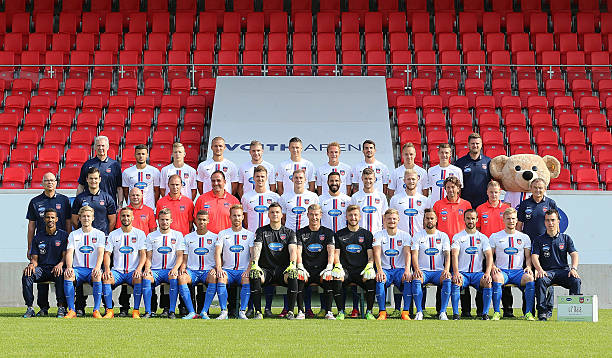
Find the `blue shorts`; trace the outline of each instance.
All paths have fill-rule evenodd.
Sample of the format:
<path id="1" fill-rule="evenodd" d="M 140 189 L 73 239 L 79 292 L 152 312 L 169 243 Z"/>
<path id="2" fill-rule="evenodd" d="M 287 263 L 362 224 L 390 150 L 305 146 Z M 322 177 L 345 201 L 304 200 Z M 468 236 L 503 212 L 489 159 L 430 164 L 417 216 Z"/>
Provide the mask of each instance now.
<path id="1" fill-rule="evenodd" d="M 126 283 L 132 286 L 133 286 L 132 280 L 134 271 L 131 271 L 127 273 L 124 273 L 116 270 L 112 270 L 111 272 L 113 276 L 115 282 L 113 286 L 114 287 L 116 287 L 124 283 Z"/>
<path id="2" fill-rule="evenodd" d="M 190 277 L 192 282 L 191 284 L 194 285 L 198 285 L 196 284 L 201 283 L 205 284 L 206 282 L 207 277 L 210 270 L 194 270 L 186 269 L 187 273 Z"/>
<path id="3" fill-rule="evenodd" d="M 524 271 L 520 269 L 516 269 L 512 270 L 508 269 L 501 269 L 502 274 L 504 278 L 504 285 L 508 284 L 512 284 L 521 287 L 521 281 L 524 274 Z"/>
<path id="4" fill-rule="evenodd" d="M 427 284 L 433 284 L 439 286 L 440 286 L 440 281 L 441 275 L 443 271 L 422 271 L 423 275 L 423 280 L 422 284 L 423 286 Z"/>
<path id="5" fill-rule="evenodd" d="M 75 280 L 75 285 L 78 286 L 84 283 L 89 283 L 93 282 L 91 280 L 92 270 L 91 268 L 79 267 L 74 267 L 73 270 L 74 270 Z"/>
<path id="6" fill-rule="evenodd" d="M 244 270 L 223 270 L 227 273 L 227 277 L 228 281 L 227 284 L 228 286 L 233 285 L 241 285 L 242 277 L 243 272 L 244 274 Z"/>
<path id="7" fill-rule="evenodd" d="M 466 287 L 471 286 L 477 289 L 480 289 L 480 282 L 485 273 L 481 272 L 472 272 L 474 273 L 466 272 L 461 272 L 459 273 L 463 276 L 463 280 L 462 287 Z"/>
<path id="8" fill-rule="evenodd" d="M 402 287 L 403 285 L 402 277 L 404 273 L 405 270 L 402 268 L 398 268 L 394 269 L 383 269 L 383 270 L 387 277 L 387 279 L 385 283 L 385 288 L 387 288 L 393 285 L 398 288 Z"/>
<path id="9" fill-rule="evenodd" d="M 169 283 L 169 280 L 168 275 L 170 271 L 169 269 L 151 269 L 154 280 L 153 284 L 155 287 L 161 284 L 162 283 Z"/>

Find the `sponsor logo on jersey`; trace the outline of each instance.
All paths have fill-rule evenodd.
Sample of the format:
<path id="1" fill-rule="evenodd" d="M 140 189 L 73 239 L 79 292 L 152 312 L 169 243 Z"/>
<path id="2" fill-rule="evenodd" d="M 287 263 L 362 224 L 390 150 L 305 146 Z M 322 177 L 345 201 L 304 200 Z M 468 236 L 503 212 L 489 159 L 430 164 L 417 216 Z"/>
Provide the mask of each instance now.
<path id="1" fill-rule="evenodd" d="M 241 252 L 244 250 L 244 247 L 241 245 L 233 245 L 229 247 L 230 252 L 236 253 Z"/>
<path id="2" fill-rule="evenodd" d="M 91 254 L 94 250 L 95 249 L 91 246 L 87 245 L 83 246 L 82 245 L 79 249 L 80 252 L 84 254 Z"/>
<path id="3" fill-rule="evenodd" d="M 281 251 L 284 247 L 284 245 L 280 243 L 274 242 L 273 243 L 269 243 L 268 246 L 270 250 L 278 252 Z"/>
<path id="4" fill-rule="evenodd" d="M 346 247 L 346 250 L 351 253 L 360 253 L 362 249 L 363 248 L 359 245 L 355 244 L 351 244 Z"/>
<path id="5" fill-rule="evenodd" d="M 508 255 L 514 255 L 518 253 L 518 249 L 514 247 L 509 247 L 504 249 L 504 253 Z"/>
<path id="6" fill-rule="evenodd" d="M 299 215 L 304 213 L 305 211 L 306 213 L 306 208 L 299 206 L 295 206 L 297 207 L 292 208 L 292 212 Z"/>
<path id="7" fill-rule="evenodd" d="M 404 210 L 404 214 L 408 216 L 414 216 L 418 214 L 418 211 L 416 209 L 410 208 Z"/>
<path id="8" fill-rule="evenodd" d="M 328 211 L 328 215 L 334 217 L 340 216 L 342 215 L 342 211 L 338 209 L 332 209 Z"/>
<path id="9" fill-rule="evenodd" d="M 316 253 L 321 252 L 323 247 L 322 245 L 317 243 L 314 243 L 307 246 L 307 250 L 310 252 Z"/>
<path id="10" fill-rule="evenodd" d="M 199 256 L 205 255 L 209 253 L 209 249 L 204 247 L 199 247 L 193 250 L 196 255 L 201 255 Z"/>
<path id="11" fill-rule="evenodd" d="M 447 215 L 448 213 L 448 211 L 446 210 L 442 210 L 440 214 L 443 215 Z"/>
<path id="12" fill-rule="evenodd" d="M 437 182 L 436 180 L 436 185 L 439 187 L 443 187 L 443 185 L 444 181 L 442 180 L 438 180 Z"/>
<path id="13" fill-rule="evenodd" d="M 204 207 L 204 209 L 209 209 L 210 207 L 210 205 L 209 204 L 205 204 Z"/>
<path id="14" fill-rule="evenodd" d="M 254 207 L 254 211 L 258 213 L 263 213 L 267 211 L 269 209 L 266 206 L 262 205 L 258 205 Z"/>
<path id="15" fill-rule="evenodd" d="M 368 214 L 375 213 L 377 211 L 376 207 L 372 206 L 364 206 L 362 209 L 363 212 Z"/>
<path id="16" fill-rule="evenodd" d="M 474 246 L 470 246 L 465 249 L 465 252 L 470 255 L 476 255 L 478 251 L 478 248 Z"/>
<path id="17" fill-rule="evenodd" d="M 123 254 L 129 254 L 133 252 L 135 250 L 132 247 L 128 246 L 123 246 L 119 248 L 119 252 Z"/>
<path id="18" fill-rule="evenodd" d="M 467 167 L 465 169 L 464 167 L 464 172 L 467 173 L 471 172 L 471 168 Z"/>
<path id="19" fill-rule="evenodd" d="M 105 205 L 105 201 L 104 200 L 100 200 L 99 203 L 102 207 L 103 206 Z"/>
<path id="20" fill-rule="evenodd" d="M 146 182 L 138 182 L 134 184 L 134 187 L 138 188 L 142 190 L 143 190 L 148 186 Z"/>
<path id="21" fill-rule="evenodd" d="M 399 251 L 394 249 L 389 249 L 384 251 L 385 255 L 388 256 L 394 257 L 399 255 Z"/>
<path id="22" fill-rule="evenodd" d="M 530 214 L 534 211 L 530 208 L 532 207 L 528 207 L 525 211 L 526 214 Z"/>
<path id="23" fill-rule="evenodd" d="M 171 251 L 172 253 L 172 248 L 167 246 L 162 246 L 157 249 L 158 253 L 163 254 L 165 255 L 170 253 Z"/>
<path id="24" fill-rule="evenodd" d="M 560 250 L 563 250 L 565 246 L 565 244 L 563 243 L 559 243 L 558 246 Z"/>
<path id="25" fill-rule="evenodd" d="M 487 219 L 488 217 L 488 215 L 487 214 L 483 214 L 482 217 L 483 219 Z"/>
<path id="26" fill-rule="evenodd" d="M 429 248 L 424 251 L 426 255 L 433 256 L 439 253 L 439 250 L 436 248 Z"/>

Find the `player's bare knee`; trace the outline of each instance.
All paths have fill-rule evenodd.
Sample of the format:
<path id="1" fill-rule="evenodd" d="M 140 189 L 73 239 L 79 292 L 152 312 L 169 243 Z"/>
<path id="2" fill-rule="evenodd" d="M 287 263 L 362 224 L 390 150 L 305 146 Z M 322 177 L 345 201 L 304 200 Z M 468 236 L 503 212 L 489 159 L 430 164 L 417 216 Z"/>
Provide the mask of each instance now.
<path id="1" fill-rule="evenodd" d="M 241 285 L 249 284 L 250 282 L 248 278 L 247 277 L 243 277 L 241 280 Z"/>
<path id="2" fill-rule="evenodd" d="M 191 282 L 189 275 L 185 274 L 178 276 L 178 281 L 179 285 L 188 284 L 192 283 Z"/>

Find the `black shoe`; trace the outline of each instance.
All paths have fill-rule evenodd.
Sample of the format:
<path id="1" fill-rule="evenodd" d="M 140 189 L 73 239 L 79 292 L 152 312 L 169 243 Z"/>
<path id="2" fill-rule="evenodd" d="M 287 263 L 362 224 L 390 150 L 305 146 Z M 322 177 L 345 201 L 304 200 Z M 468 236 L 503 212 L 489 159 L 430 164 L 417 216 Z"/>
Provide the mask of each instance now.
<path id="1" fill-rule="evenodd" d="M 285 317 L 288 320 L 295 320 L 294 312 L 290 311 L 288 312 L 287 313 Z"/>
<path id="2" fill-rule="evenodd" d="M 141 318 L 146 319 L 152 318 L 153 317 L 151 313 L 145 313 L 145 314 L 141 316 Z"/>
<path id="3" fill-rule="evenodd" d="M 515 318 L 514 313 L 513 315 L 513 311 L 509 310 L 508 311 L 504 310 L 503 314 L 503 318 Z"/>
<path id="4" fill-rule="evenodd" d="M 553 318 L 552 317 L 552 311 L 548 311 L 546 314 L 546 318 L 549 319 Z"/>
<path id="5" fill-rule="evenodd" d="M 180 316 L 184 316 L 188 314 L 189 313 L 186 308 L 187 307 L 183 307 L 179 306 L 179 314 Z"/>
<path id="6" fill-rule="evenodd" d="M 64 307 L 58 307 L 57 316 L 57 318 L 63 318 L 67 313 L 66 308 Z"/>
<path id="7" fill-rule="evenodd" d="M 254 310 L 252 309 L 248 309 L 246 312 L 246 316 L 249 318 L 253 318 L 254 314 Z"/>
<path id="8" fill-rule="evenodd" d="M 128 317 L 129 313 L 128 311 L 122 310 L 121 310 L 118 316 L 119 317 L 123 318 Z"/>
<path id="9" fill-rule="evenodd" d="M 77 317 L 84 317 L 85 313 L 84 314 L 84 310 L 80 309 L 77 309 L 76 312 Z"/>
<path id="10" fill-rule="evenodd" d="M 548 320 L 547 315 L 539 315 L 538 318 L 539 321 L 546 321 Z"/>
<path id="11" fill-rule="evenodd" d="M 175 312 L 169 312 L 168 316 L 166 317 L 169 319 L 176 319 L 176 317 Z"/>
<path id="12" fill-rule="evenodd" d="M 230 310 L 232 311 L 228 311 L 228 317 L 231 318 L 237 318 L 237 312 L 234 310 Z"/>
<path id="13" fill-rule="evenodd" d="M 150 315 L 151 318 L 153 318 L 157 316 L 155 312 L 151 312 Z"/>
<path id="14" fill-rule="evenodd" d="M 36 313 L 36 317 L 47 317 L 48 315 L 48 309 L 41 309 L 37 312 L 39 313 Z"/>
<path id="15" fill-rule="evenodd" d="M 460 315 L 458 314 L 453 314 L 452 319 L 453 320 L 458 320 L 460 319 Z"/>
<path id="16" fill-rule="evenodd" d="M 28 307 L 24 315 L 22 316 L 25 318 L 31 318 L 35 316 L 36 315 L 34 309 L 32 307 Z"/>
<path id="17" fill-rule="evenodd" d="M 168 318 L 169 314 L 169 313 L 168 309 L 164 309 L 160 315 L 161 318 Z"/>
<path id="18" fill-rule="evenodd" d="M 273 318 L 274 316 L 274 315 L 271 310 L 267 309 L 265 309 L 264 314 L 264 318 Z"/>
<path id="19" fill-rule="evenodd" d="M 472 317 L 471 313 L 467 312 L 465 313 L 461 313 L 461 317 L 464 318 L 472 318 Z"/>
<path id="20" fill-rule="evenodd" d="M 483 314 L 482 316 L 482 320 L 490 320 L 490 318 L 488 314 Z"/>

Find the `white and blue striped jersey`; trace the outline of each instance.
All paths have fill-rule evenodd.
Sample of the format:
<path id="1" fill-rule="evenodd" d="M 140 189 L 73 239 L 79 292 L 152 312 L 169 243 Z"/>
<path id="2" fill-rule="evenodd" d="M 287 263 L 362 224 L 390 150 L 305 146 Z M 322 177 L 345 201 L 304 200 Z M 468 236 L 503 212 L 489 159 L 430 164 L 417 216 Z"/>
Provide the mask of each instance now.
<path id="1" fill-rule="evenodd" d="M 392 171 L 388 188 L 395 191 L 395 194 L 405 190 L 404 176 L 406 168 L 404 165 L 402 165 Z M 417 187 L 416 186 L 417 193 L 422 194 L 423 189 L 428 189 L 429 187 L 427 171 L 421 167 L 415 164 L 413 168 L 417 173 L 418 176 Z"/>
<path id="2" fill-rule="evenodd" d="M 525 257 L 525 253 L 524 249 L 531 249 L 531 241 L 528 235 L 518 231 L 516 231 L 512 234 L 508 234 L 504 229 L 500 231 L 492 234 L 489 239 L 489 243 L 495 254 L 495 264 L 498 268 L 503 269 L 515 270 L 518 269 L 522 270 Z"/>
<path id="3" fill-rule="evenodd" d="M 363 189 L 362 173 L 365 168 L 369 168 L 374 171 L 376 180 L 374 185 L 377 191 L 382 193 L 384 188 L 383 185 L 388 185 L 390 180 L 390 173 L 388 167 L 380 161 L 376 160 L 373 164 L 369 164 L 364 161 L 360 163 L 353 167 L 351 182 L 353 185 L 358 184 L 359 186 L 359 190 L 362 191 Z"/>
<path id="4" fill-rule="evenodd" d="M 421 270 L 430 271 L 440 271 L 444 270 L 445 259 L 444 255 L 444 251 L 450 251 L 450 242 L 447 234 L 438 230 L 433 234 L 428 234 L 426 230 L 422 230 L 415 235 L 412 241 L 411 250 L 418 250 L 418 265 Z"/>
<path id="5" fill-rule="evenodd" d="M 152 252 L 151 263 L 151 269 L 172 269 L 175 264 L 177 255 L 177 251 L 185 251 L 184 242 L 184 238 L 181 232 L 171 229 L 168 234 L 162 234 L 158 229 L 147 236 L 146 243 L 146 250 Z"/>
<path id="6" fill-rule="evenodd" d="M 454 235 L 452 243 L 451 249 L 459 249 L 458 262 L 458 268 L 460 272 L 466 272 L 470 273 L 477 272 L 482 272 L 482 262 L 485 257 L 485 252 L 490 249 L 489 240 L 485 235 L 477 231 L 475 234 L 469 234 L 464 230 Z"/>
<path id="7" fill-rule="evenodd" d="M 145 249 L 146 234 L 142 230 L 133 227 L 130 232 L 126 233 L 120 228 L 116 229 L 109 233 L 108 239 L 106 241 L 105 251 L 113 253 L 113 270 L 125 273 L 133 271 L 137 268 L 140 260 L 139 251 Z"/>
<path id="8" fill-rule="evenodd" d="M 309 225 L 309 220 L 307 216 L 307 210 L 310 205 L 315 204 L 319 204 L 318 196 L 313 192 L 306 190 L 300 194 L 296 194 L 293 190 L 290 192 L 285 192 L 281 197 L 279 203 L 281 206 L 283 214 L 285 214 L 285 226 L 290 229 L 297 232 L 299 229 Z"/>
<path id="9" fill-rule="evenodd" d="M 267 170 L 268 182 L 266 188 L 268 190 L 270 189 L 270 185 L 276 184 L 275 177 L 275 168 L 271 163 L 264 161 L 258 164 L 253 164 L 251 160 L 247 162 L 242 164 L 238 169 L 238 182 L 243 184 L 243 195 L 255 189 L 254 174 L 254 168 L 260 165 L 264 166 Z"/>
<path id="10" fill-rule="evenodd" d="M 276 193 L 268 190 L 263 193 L 258 193 L 254 191 L 245 192 L 241 199 L 241 203 L 244 209 L 244 212 L 247 217 L 248 229 L 254 232 L 258 228 L 269 224 L 268 209 L 273 202 L 279 202 L 280 196 Z"/>
<path id="11" fill-rule="evenodd" d="M 451 176 L 456 176 L 459 180 L 463 187 L 463 174 L 460 168 L 453 165 L 450 165 L 446 167 L 440 167 L 440 165 L 437 165 L 428 169 L 428 184 L 431 189 L 429 196 L 431 203 L 434 203 L 443 198 L 446 197 L 446 192 L 443 185 L 445 179 Z"/>
<path id="12" fill-rule="evenodd" d="M 373 246 L 380 246 L 381 250 L 381 267 L 384 269 L 390 269 L 405 268 L 406 264 L 403 249 L 406 247 L 410 248 L 412 240 L 411 236 L 408 233 L 398 229 L 396 235 L 390 235 L 387 230 L 383 229 L 375 234 L 373 238 Z"/>
<path id="13" fill-rule="evenodd" d="M 380 231 L 383 227 L 383 217 L 384 213 L 388 208 L 387 198 L 383 193 L 375 190 L 373 193 L 366 193 L 361 190 L 352 196 L 350 204 L 353 205 L 358 205 L 361 209 L 361 215 L 360 226 L 373 233 Z"/>
<path id="14" fill-rule="evenodd" d="M 341 182 L 339 190 L 342 194 L 346 194 L 347 185 L 351 185 L 352 171 L 351 167 L 346 164 L 340 162 L 337 166 L 332 166 L 328 163 L 326 163 L 322 166 L 317 169 L 316 174 L 316 186 L 321 187 L 323 193 L 327 192 L 329 189 L 327 182 L 329 174 L 335 172 L 339 174 Z"/>
<path id="15" fill-rule="evenodd" d="M 419 193 L 413 196 L 408 196 L 404 189 L 400 192 L 398 192 L 391 198 L 389 207 L 398 210 L 399 214 L 399 223 L 398 228 L 409 233 L 412 236 L 423 229 L 423 224 L 424 210 L 431 207 L 430 202 L 428 198 Z"/>
<path id="16" fill-rule="evenodd" d="M 90 232 L 86 233 L 83 232 L 82 227 L 69 233 L 67 249 L 74 249 L 73 260 L 73 267 L 94 268 L 99 255 L 98 248 L 104 248 L 106 241 L 105 233 L 97 229 L 93 228 Z"/>
<path id="17" fill-rule="evenodd" d="M 122 186 L 127 188 L 130 190 L 136 187 L 142 190 L 143 194 L 142 202 L 149 207 L 155 209 L 155 194 L 154 187 L 160 187 L 160 178 L 161 174 L 159 170 L 153 166 L 149 165 L 142 169 L 139 169 L 134 165 L 125 169 L 122 174 Z M 127 199 L 129 205 L 129 196 Z"/>
<path id="18" fill-rule="evenodd" d="M 346 208 L 350 205 L 351 197 L 345 194 L 340 193 L 338 196 L 332 196 L 326 191 L 323 195 L 319 196 L 319 204 L 321 207 L 322 212 L 321 221 L 321 225 L 330 229 L 335 232 L 339 231 L 347 226 L 346 219 Z"/>
<path id="19" fill-rule="evenodd" d="M 191 270 L 209 270 L 215 267 L 215 247 L 217 239 L 217 235 L 209 231 L 205 235 L 200 235 L 195 231 L 184 236 L 184 243 L 185 249 L 184 254 L 187 254 L 187 263 L 186 267 Z"/>
<path id="20" fill-rule="evenodd" d="M 231 227 L 218 233 L 218 239 L 216 245 L 222 247 L 222 268 L 225 270 L 246 270 L 250 261 L 250 249 L 253 245 L 255 236 L 254 233 L 246 229 L 235 232 Z"/>

